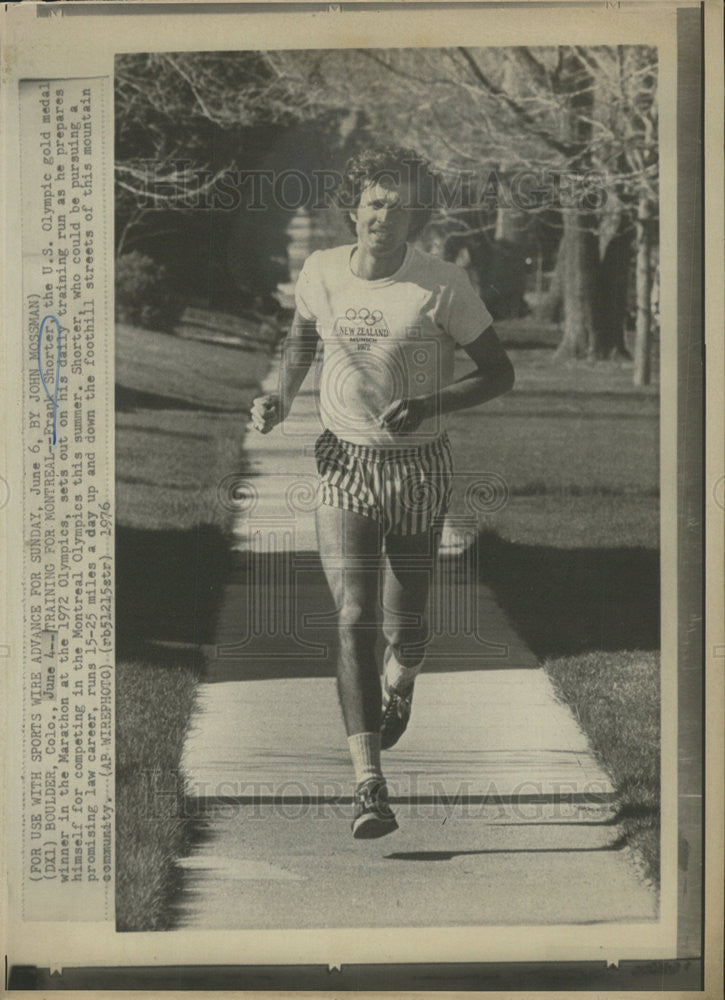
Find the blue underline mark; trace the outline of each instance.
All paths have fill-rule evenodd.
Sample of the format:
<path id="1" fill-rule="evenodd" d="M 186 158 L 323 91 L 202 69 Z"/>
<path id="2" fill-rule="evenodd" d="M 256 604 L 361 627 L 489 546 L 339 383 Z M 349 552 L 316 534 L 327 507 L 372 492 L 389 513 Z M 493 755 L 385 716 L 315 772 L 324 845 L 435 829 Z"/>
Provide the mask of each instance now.
<path id="1" fill-rule="evenodd" d="M 59 388 L 59 383 L 61 352 L 61 328 L 58 319 L 54 316 L 49 314 L 43 317 L 40 326 L 38 341 L 38 360 L 40 377 L 45 393 L 53 405 L 52 443 L 56 445 L 56 428 L 58 404 L 57 400 Z M 55 383 L 53 395 L 50 393 L 43 374 L 42 351 L 43 336 L 45 324 L 51 319 L 56 325 L 57 331 L 57 355 L 56 360 Z"/>

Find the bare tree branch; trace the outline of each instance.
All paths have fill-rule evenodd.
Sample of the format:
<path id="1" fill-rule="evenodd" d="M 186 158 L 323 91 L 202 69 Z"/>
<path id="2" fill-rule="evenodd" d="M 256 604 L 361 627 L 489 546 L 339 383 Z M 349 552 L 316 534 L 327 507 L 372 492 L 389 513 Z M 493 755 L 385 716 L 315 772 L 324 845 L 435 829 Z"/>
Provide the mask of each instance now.
<path id="1" fill-rule="evenodd" d="M 531 132 L 553 149 L 567 157 L 576 155 L 577 149 L 561 142 L 549 133 L 540 129 L 530 114 L 520 105 L 492 83 L 482 71 L 469 51 L 464 47 L 459 47 L 459 50 L 471 69 L 474 75 L 487 91 L 507 106 L 526 124 Z"/>

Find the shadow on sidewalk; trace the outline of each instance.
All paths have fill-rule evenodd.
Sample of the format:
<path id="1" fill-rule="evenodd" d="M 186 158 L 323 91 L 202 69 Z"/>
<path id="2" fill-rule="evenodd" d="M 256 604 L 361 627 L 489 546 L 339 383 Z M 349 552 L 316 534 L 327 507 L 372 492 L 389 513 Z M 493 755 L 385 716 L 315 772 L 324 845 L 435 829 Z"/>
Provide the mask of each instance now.
<path id="1" fill-rule="evenodd" d="M 221 532 L 205 526 L 193 532 L 140 532 L 119 528 L 119 636 L 123 639 L 148 639 L 205 644 L 209 682 L 304 677 L 334 677 L 337 657 L 337 613 L 316 551 L 229 555 Z M 530 649 L 540 658 L 572 655 L 592 650 L 657 649 L 659 638 L 659 553 L 649 549 L 565 549 L 509 543 L 493 532 L 483 532 L 467 557 L 442 560 L 431 591 L 429 622 L 432 634 L 426 661 L 426 672 L 528 668 L 537 666 Z M 378 624 L 377 656 L 382 657 L 384 641 Z"/>
<path id="2" fill-rule="evenodd" d="M 338 651 L 337 614 L 317 552 L 291 551 L 268 554 L 247 553 L 239 556 L 225 589 L 214 637 L 214 648 L 207 650 L 208 682 L 335 676 Z M 471 560 L 464 558 L 441 560 L 432 584 L 428 618 L 432 637 L 426 653 L 426 673 L 434 673 L 466 670 L 532 668 L 539 666 L 531 652 L 525 647 L 485 587 L 478 584 Z M 379 607 L 377 625 L 364 626 L 375 630 L 377 638 L 377 659 L 381 662 L 385 644 L 380 625 L 383 613 Z"/>
<path id="3" fill-rule="evenodd" d="M 431 862 L 450 861 L 458 857 L 475 856 L 504 855 L 509 856 L 519 854 L 564 854 L 595 853 L 619 850 L 616 840 L 606 844 L 592 847 L 573 847 L 569 846 L 553 848 L 549 847 L 525 848 L 495 848 L 476 850 L 471 849 L 451 851 L 426 851 L 396 852 L 382 856 L 386 860 L 397 860 L 419 862 Z"/>
<path id="4" fill-rule="evenodd" d="M 489 585 L 523 638 L 540 658 L 566 656 L 594 650 L 654 650 L 659 648 L 660 610 L 660 571 L 658 550 L 642 548 L 584 548 L 568 549 L 510 543 L 490 530 L 479 535 L 478 543 L 480 580 Z"/>

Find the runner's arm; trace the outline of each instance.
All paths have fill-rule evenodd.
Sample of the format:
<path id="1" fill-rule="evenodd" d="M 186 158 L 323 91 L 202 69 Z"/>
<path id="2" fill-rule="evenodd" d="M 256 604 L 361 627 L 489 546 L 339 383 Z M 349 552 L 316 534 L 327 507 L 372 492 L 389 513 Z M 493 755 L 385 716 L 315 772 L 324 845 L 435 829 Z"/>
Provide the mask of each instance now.
<path id="1" fill-rule="evenodd" d="M 433 396 L 429 397 L 430 416 L 454 411 L 478 405 L 498 397 L 510 391 L 514 384 L 515 376 L 513 367 L 509 358 L 499 339 L 494 327 L 491 325 L 474 340 L 463 348 L 475 364 L 476 368 L 443 388 Z"/>
<path id="2" fill-rule="evenodd" d="M 288 414 L 294 400 L 314 360 L 319 340 L 315 322 L 303 318 L 297 309 L 288 335 L 283 345 L 279 374 L 278 393 L 281 402 L 283 418 Z"/>
<path id="3" fill-rule="evenodd" d="M 314 359 L 319 339 L 314 321 L 305 320 L 296 310 L 291 327 L 283 345 L 280 366 L 277 392 L 269 393 L 254 399 L 251 410 L 251 421 L 256 430 L 266 434 L 284 420 L 289 412 L 295 397 Z"/>
<path id="4" fill-rule="evenodd" d="M 463 347 L 476 365 L 475 369 L 433 394 L 396 401 L 381 414 L 380 423 L 398 434 L 414 432 L 423 420 L 442 414 L 475 406 L 495 398 L 509 391 L 514 383 L 514 369 L 492 325 L 472 342 Z"/>

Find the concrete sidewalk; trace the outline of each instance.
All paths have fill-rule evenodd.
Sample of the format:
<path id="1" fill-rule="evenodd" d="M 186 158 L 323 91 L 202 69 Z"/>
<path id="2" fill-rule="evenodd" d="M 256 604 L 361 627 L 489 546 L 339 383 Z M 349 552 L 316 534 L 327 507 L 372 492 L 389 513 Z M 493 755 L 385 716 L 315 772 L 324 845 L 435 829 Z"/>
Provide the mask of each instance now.
<path id="1" fill-rule="evenodd" d="M 336 616 L 316 552 L 313 514 L 315 474 L 312 446 L 319 429 L 311 394 L 300 395 L 288 423 L 265 437 L 250 432 L 246 441 L 250 475 L 236 486 L 238 567 L 226 588 L 205 684 L 201 686 L 182 761 L 197 839 L 189 857 L 178 862 L 185 872 L 178 916 L 181 927 L 252 928 L 611 922 L 655 919 L 657 902 L 618 847 L 614 791 L 568 708 L 557 702 L 552 685 L 487 588 L 478 583 L 472 548 L 442 560 L 434 591 L 434 635 L 416 691 L 410 728 L 395 748 L 384 754 L 384 767 L 401 830 L 379 842 L 354 842 L 349 831 L 353 777 L 335 689 Z M 267 385 L 277 382 L 274 365 Z"/>

